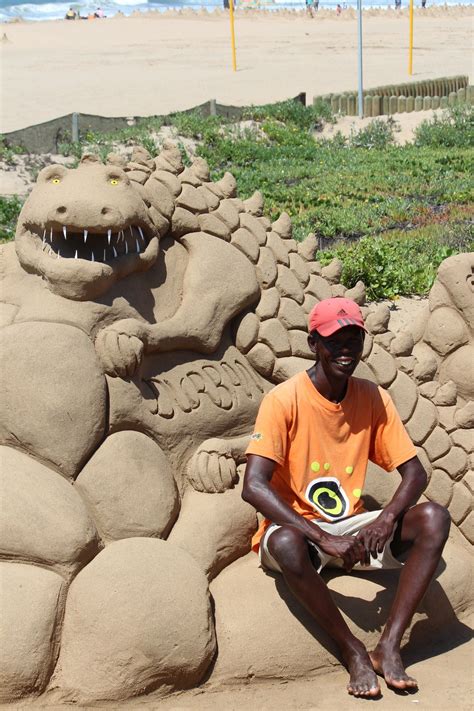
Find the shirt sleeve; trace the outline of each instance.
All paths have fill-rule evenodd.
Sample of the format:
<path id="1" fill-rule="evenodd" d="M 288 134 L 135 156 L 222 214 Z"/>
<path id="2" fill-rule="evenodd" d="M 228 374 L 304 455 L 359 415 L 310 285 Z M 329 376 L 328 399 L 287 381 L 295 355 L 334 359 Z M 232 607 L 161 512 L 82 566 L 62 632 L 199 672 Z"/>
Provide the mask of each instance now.
<path id="1" fill-rule="evenodd" d="M 275 395 L 273 390 L 264 397 L 261 403 L 254 429 L 246 454 L 254 454 L 268 458 L 280 464 L 284 463 L 286 457 L 288 444 L 288 416 L 283 405 Z"/>
<path id="2" fill-rule="evenodd" d="M 405 428 L 390 396 L 386 391 L 379 387 L 378 389 L 380 394 L 379 404 L 374 415 L 374 425 L 371 440 L 369 459 L 387 471 L 392 471 L 400 465 L 417 455 L 416 450 Z"/>

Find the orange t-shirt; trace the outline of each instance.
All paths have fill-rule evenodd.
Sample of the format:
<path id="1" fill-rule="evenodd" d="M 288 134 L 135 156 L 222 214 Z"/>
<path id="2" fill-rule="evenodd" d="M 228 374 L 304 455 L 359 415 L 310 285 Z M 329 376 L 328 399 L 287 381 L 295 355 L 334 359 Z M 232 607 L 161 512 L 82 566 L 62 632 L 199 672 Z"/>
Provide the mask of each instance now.
<path id="1" fill-rule="evenodd" d="M 370 381 L 354 377 L 349 378 L 346 396 L 338 405 L 326 399 L 316 390 L 307 372 L 302 372 L 276 387 L 265 396 L 260 406 L 254 432 L 246 452 L 269 458 L 277 463 L 270 485 L 296 512 L 308 519 L 320 518 L 333 522 L 363 511 L 362 496 L 368 459 L 389 472 L 416 455 L 416 450 L 408 435 L 388 393 Z M 253 550 L 258 550 L 259 542 L 270 521 L 264 519 L 252 541 Z"/>

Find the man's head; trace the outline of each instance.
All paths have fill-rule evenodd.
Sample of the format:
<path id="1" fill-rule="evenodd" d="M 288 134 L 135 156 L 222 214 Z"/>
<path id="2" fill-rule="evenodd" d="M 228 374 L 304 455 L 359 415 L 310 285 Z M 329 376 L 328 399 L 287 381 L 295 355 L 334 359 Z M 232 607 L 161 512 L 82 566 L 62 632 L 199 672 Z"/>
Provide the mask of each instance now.
<path id="1" fill-rule="evenodd" d="M 353 301 L 349 299 L 338 297 L 323 300 L 314 306 L 309 315 L 309 332 L 317 331 L 320 336 L 325 337 L 329 336 L 343 328 L 350 326 L 357 326 L 365 331 L 365 326 L 362 314 L 358 305 Z"/>
<path id="2" fill-rule="evenodd" d="M 364 320 L 359 306 L 353 300 L 337 297 L 321 301 L 311 311 L 309 317 L 309 331 L 308 342 L 311 349 L 327 374 L 336 377 L 351 375 L 359 362 L 362 354 L 365 332 Z"/>

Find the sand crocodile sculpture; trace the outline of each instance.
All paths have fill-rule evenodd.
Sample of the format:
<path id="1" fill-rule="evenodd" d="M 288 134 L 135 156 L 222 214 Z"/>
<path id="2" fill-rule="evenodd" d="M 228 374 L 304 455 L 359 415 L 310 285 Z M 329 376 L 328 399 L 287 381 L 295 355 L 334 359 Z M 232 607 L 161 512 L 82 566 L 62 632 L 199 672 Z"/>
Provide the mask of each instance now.
<path id="1" fill-rule="evenodd" d="M 161 694 L 205 683 L 209 686 L 312 674 L 332 663 L 323 639 L 301 610 L 291 615 L 275 579 L 260 572 L 248 544 L 256 523 L 256 512 L 239 498 L 244 451 L 262 395 L 276 383 L 310 364 L 305 331 L 308 311 L 320 298 L 345 294 L 362 304 L 369 331 L 358 373 L 389 389 L 431 479 L 425 496 L 448 506 L 455 525 L 445 554 L 450 563 L 437 577 L 409 633 L 428 637 L 433 626 L 453 624 L 470 606 L 469 546 L 473 541 L 473 515 L 470 511 L 473 404 L 467 373 L 473 360 L 472 255 L 455 256 L 442 263 L 425 318 L 408 332 L 392 333 L 387 306 L 366 305 L 363 283 L 348 291 L 340 282 L 341 264 L 335 261 L 323 268 L 314 258 L 316 243 L 313 234 L 300 244 L 292 238 L 290 218 L 284 214 L 272 224 L 264 215 L 261 195 L 239 200 L 231 174 L 214 183 L 203 159 L 184 168 L 178 148 L 168 144 L 156 158 L 137 148 L 128 163 L 111 154 L 106 164 L 86 155 L 76 170 L 52 165 L 43 170 L 20 215 L 15 242 L 1 247 L 2 407 L 0 417 L 2 520 L 0 541 L 2 590 L 1 700 L 9 702 L 38 694 L 53 702 L 119 700 L 151 692 Z M 357 577 L 336 576 L 330 584 L 353 628 L 369 646 L 374 631 L 354 600 L 362 597 L 383 623 L 385 586 L 394 584 L 389 575 L 360 582 Z M 383 504 L 397 485 L 396 477 L 370 469 L 363 497 Z"/>

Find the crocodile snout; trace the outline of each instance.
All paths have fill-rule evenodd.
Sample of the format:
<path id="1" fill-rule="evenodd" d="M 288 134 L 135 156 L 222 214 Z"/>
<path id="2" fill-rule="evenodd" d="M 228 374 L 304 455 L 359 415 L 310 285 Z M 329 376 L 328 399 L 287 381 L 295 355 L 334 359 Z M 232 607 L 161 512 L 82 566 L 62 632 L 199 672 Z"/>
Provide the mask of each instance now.
<path id="1" fill-rule="evenodd" d="M 63 200 L 58 204 L 52 206 L 47 217 L 47 222 L 51 224 L 55 224 L 59 227 L 65 225 L 70 228 L 76 228 L 78 231 L 86 227 L 92 230 L 101 231 L 106 231 L 110 228 L 119 229 L 128 224 L 118 207 L 110 204 L 97 203 L 95 204 L 89 200 L 85 202 L 76 198 L 69 203 Z"/>

